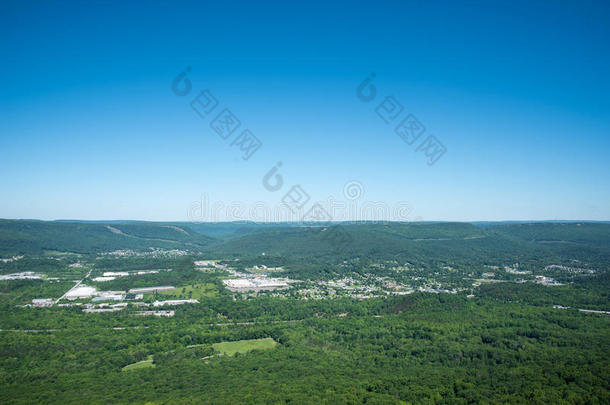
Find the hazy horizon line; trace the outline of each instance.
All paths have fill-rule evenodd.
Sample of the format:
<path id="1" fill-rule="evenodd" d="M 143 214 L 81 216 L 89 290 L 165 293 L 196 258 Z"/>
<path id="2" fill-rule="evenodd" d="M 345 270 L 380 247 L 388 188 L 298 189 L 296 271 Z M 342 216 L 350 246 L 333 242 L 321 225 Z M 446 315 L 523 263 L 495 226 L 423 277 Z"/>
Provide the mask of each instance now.
<path id="1" fill-rule="evenodd" d="M 158 223 L 214 224 L 229 223 L 275 224 L 298 224 L 321 223 L 334 223 L 338 224 L 345 223 L 511 223 L 577 223 L 581 222 L 586 223 L 610 223 L 610 219 L 605 220 L 591 219 L 509 219 L 487 220 L 407 220 L 403 221 L 393 220 L 374 219 L 364 220 L 351 220 L 325 221 L 321 220 L 315 221 L 259 221 L 243 219 L 244 220 L 210 221 L 167 220 L 126 219 L 61 219 L 17 218 L 0 218 L 3 221 L 25 221 L 48 222 L 87 222 L 94 223 L 117 222 L 135 222 Z"/>

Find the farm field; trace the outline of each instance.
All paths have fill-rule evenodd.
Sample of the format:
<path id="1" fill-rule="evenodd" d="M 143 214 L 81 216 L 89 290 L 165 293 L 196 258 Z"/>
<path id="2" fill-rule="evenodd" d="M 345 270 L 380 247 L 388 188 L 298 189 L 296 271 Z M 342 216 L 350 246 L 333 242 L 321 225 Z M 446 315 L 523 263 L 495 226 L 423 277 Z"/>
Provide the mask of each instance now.
<path id="1" fill-rule="evenodd" d="M 140 361 L 123 367 L 122 371 L 131 371 L 146 368 L 156 367 L 156 366 L 153 362 L 152 356 L 149 356 L 146 360 Z"/>
<path id="2" fill-rule="evenodd" d="M 166 297 L 175 297 L 181 299 L 196 299 L 213 298 L 218 296 L 218 289 L 216 285 L 211 283 L 201 283 L 197 284 L 193 284 L 184 286 L 177 287 L 175 290 L 167 291 L 162 291 L 157 294 Z"/>
<path id="3" fill-rule="evenodd" d="M 231 342 L 223 342 L 211 345 L 213 348 L 218 351 L 223 355 L 232 356 L 236 353 L 246 353 L 253 350 L 266 350 L 274 348 L 278 343 L 272 338 L 265 338 L 261 339 L 242 340 Z"/>

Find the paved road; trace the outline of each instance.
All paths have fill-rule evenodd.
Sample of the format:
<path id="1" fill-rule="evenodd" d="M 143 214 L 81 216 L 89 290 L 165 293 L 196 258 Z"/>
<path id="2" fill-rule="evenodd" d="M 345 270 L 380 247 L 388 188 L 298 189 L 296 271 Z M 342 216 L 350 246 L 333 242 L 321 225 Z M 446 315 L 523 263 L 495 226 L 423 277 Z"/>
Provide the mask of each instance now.
<path id="1" fill-rule="evenodd" d="M 92 269 L 80 280 L 69 290 L 65 293 L 53 303 L 56 304 L 62 299 L 71 291 L 77 288 L 83 281 L 89 277 L 92 271 Z"/>

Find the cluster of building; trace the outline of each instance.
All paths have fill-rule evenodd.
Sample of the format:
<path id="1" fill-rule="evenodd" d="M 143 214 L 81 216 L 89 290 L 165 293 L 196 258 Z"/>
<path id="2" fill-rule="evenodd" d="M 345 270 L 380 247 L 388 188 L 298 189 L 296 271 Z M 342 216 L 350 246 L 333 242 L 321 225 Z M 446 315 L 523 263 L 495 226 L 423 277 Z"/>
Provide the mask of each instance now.
<path id="1" fill-rule="evenodd" d="M 140 311 L 136 313 L 136 315 L 143 316 L 151 316 L 168 317 L 172 317 L 176 314 L 174 310 L 159 310 L 157 311 Z"/>
<path id="2" fill-rule="evenodd" d="M 518 270 L 517 268 L 513 268 L 509 266 L 505 266 L 505 270 L 507 273 L 514 274 L 524 275 L 527 274 L 531 274 L 531 271 L 525 270 Z"/>
<path id="3" fill-rule="evenodd" d="M 78 299 L 91 299 L 91 304 L 84 304 L 85 308 L 85 312 L 111 312 L 106 308 L 108 304 L 95 304 L 95 303 L 107 301 L 134 301 L 142 299 L 145 294 L 153 293 L 161 291 L 171 291 L 176 288 L 172 286 L 161 286 L 131 289 L 127 292 L 123 291 L 99 291 L 94 287 L 81 284 L 69 290 L 60 300 L 54 300 L 49 298 L 33 299 L 31 304 L 25 306 L 42 307 L 48 307 L 58 303 L 62 299 L 66 299 L 70 301 L 74 301 Z M 198 303 L 197 300 L 191 299 L 187 300 L 154 301 L 153 306 L 173 305 L 180 305 L 186 303 Z M 68 303 L 58 304 L 59 307 L 70 306 L 79 306 L 83 303 L 78 303 L 70 304 Z M 115 311 L 127 305 L 127 303 L 123 304 L 116 304 L 111 307 Z M 142 302 L 134 302 L 134 304 L 147 306 L 151 304 Z M 102 311 L 98 311 L 98 309 L 105 309 Z"/>
<path id="4" fill-rule="evenodd" d="M 216 260 L 201 260 L 199 261 L 194 261 L 194 264 L 197 270 L 204 272 L 208 272 L 229 271 L 228 265 L 220 263 Z"/>
<path id="5" fill-rule="evenodd" d="M 356 276 L 333 280 L 316 280 L 312 282 L 304 282 L 304 288 L 297 289 L 296 294 L 300 296 L 304 299 L 313 299 L 330 298 L 338 296 L 347 296 L 356 299 L 366 299 L 390 295 L 405 295 L 413 293 L 413 288 L 407 285 L 402 284 L 388 277 L 378 276 L 371 274 L 366 274 L 359 277 Z"/>
<path id="6" fill-rule="evenodd" d="M 28 272 L 13 273 L 11 274 L 4 275 L 0 275 L 0 281 L 15 280 L 37 279 L 42 279 L 43 275 L 28 271 Z"/>
<path id="7" fill-rule="evenodd" d="M 84 305 L 83 312 L 88 313 L 98 313 L 115 312 L 120 311 L 126 308 L 128 304 L 126 303 L 118 303 L 116 304 L 102 304 L 98 305 L 86 304 Z"/>
<path id="8" fill-rule="evenodd" d="M 176 306 L 186 304 L 195 304 L 200 302 L 195 299 L 187 299 L 185 300 L 178 300 L 156 301 L 152 303 L 149 303 L 137 301 L 129 303 L 129 302 L 110 303 L 106 302 L 97 304 L 93 303 L 65 303 L 56 305 L 59 307 L 83 307 L 82 311 L 86 313 L 104 313 L 121 311 L 128 307 L 129 304 L 139 307 L 151 307 Z M 135 313 L 139 315 L 145 314 L 149 315 L 168 316 L 172 316 L 174 311 L 160 310 L 154 311 L 140 311 Z M 32 306 L 52 306 L 55 301 L 48 299 L 43 300 L 33 300 Z M 172 311 L 171 315 L 166 314 Z"/>
<path id="9" fill-rule="evenodd" d="M 184 256 L 190 254 L 187 251 L 178 249 L 170 249 L 150 248 L 149 251 L 142 252 L 126 249 L 120 250 L 104 253 L 102 255 L 116 256 L 123 257 L 169 257 Z"/>
<path id="10" fill-rule="evenodd" d="M 591 274 L 595 274 L 596 272 L 595 270 L 589 269 L 572 267 L 561 265 L 549 265 L 545 267 L 545 270 L 559 270 L 564 271 L 569 273 L 580 274 L 578 273 Z"/>
<path id="11" fill-rule="evenodd" d="M 246 269 L 247 271 L 252 272 L 270 272 L 268 273 L 275 272 L 280 272 L 284 270 L 282 267 L 269 267 L 265 265 L 255 265 L 250 268 Z"/>
<path id="12" fill-rule="evenodd" d="M 127 293 L 124 291 L 99 291 L 94 287 L 83 285 L 79 285 L 78 287 L 74 288 L 65 294 L 63 298 L 70 300 L 92 298 L 92 301 L 116 301 L 142 299 L 145 294 L 153 293 L 161 291 L 171 291 L 176 288 L 172 286 L 161 286 L 130 289 Z"/>
<path id="13" fill-rule="evenodd" d="M 419 286 L 418 291 L 423 292 L 439 294 L 440 293 L 457 294 L 457 290 L 455 289 L 450 290 L 446 289 L 439 288 L 425 287 L 420 287 Z"/>
<path id="14" fill-rule="evenodd" d="M 194 261 L 194 265 L 197 267 L 216 267 L 217 265 L 217 261 L 211 260 L 202 260 L 198 261 Z"/>
<path id="15" fill-rule="evenodd" d="M 295 281 L 287 278 L 271 278 L 264 274 L 256 274 L 239 272 L 227 266 L 223 266 L 222 269 L 230 274 L 234 278 L 221 280 L 228 290 L 235 292 L 251 292 L 268 291 L 289 288 L 289 284 Z M 265 266 L 253 266 L 258 270 L 264 270 L 268 268 Z"/>
<path id="16" fill-rule="evenodd" d="M 15 256 L 8 258 L 0 258 L 0 262 L 7 263 L 13 262 L 21 259 L 25 256 L 21 255 L 19 256 Z"/>
<path id="17" fill-rule="evenodd" d="M 544 285 L 554 286 L 561 285 L 563 284 L 549 277 L 538 275 L 539 276 L 535 276 L 536 280 L 536 283 Z"/>

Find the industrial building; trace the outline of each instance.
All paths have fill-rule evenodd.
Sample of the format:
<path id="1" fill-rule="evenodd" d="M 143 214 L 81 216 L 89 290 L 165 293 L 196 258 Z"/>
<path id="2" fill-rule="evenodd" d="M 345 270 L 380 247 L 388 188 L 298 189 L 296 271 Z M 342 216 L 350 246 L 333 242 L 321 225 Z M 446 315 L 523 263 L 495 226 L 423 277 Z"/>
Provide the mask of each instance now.
<path id="1" fill-rule="evenodd" d="M 158 292 L 159 291 L 170 291 L 175 289 L 175 287 L 171 286 L 156 286 L 158 287 L 137 288 L 131 289 L 130 288 L 129 293 L 136 294 L 142 293 L 142 294 Z"/>

